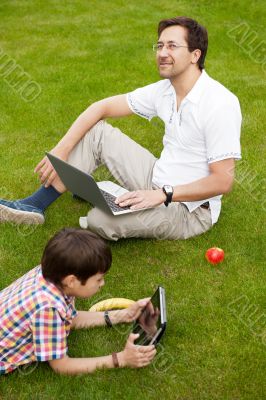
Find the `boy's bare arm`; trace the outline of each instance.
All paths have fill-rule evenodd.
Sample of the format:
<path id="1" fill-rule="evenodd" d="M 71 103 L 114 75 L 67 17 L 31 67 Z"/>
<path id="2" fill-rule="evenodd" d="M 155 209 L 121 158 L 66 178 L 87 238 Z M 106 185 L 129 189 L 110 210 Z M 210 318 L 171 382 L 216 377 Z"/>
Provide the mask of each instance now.
<path id="1" fill-rule="evenodd" d="M 109 317 L 112 323 L 112 324 L 125 323 L 129 323 L 135 321 L 139 316 L 141 312 L 146 306 L 150 299 L 151 298 L 145 298 L 137 301 L 128 308 L 127 309 L 119 310 L 109 311 Z M 79 329 L 105 325 L 104 312 L 78 311 L 77 316 L 73 319 L 71 327 L 73 329 Z"/>
<path id="2" fill-rule="evenodd" d="M 59 359 L 49 361 L 50 365 L 55 372 L 63 374 L 75 375 L 85 373 L 92 373 L 97 369 L 110 368 L 114 368 L 114 365 L 112 355 L 90 358 L 72 358 L 66 357 Z M 154 346 L 139 346 L 134 344 L 134 340 L 140 335 L 130 334 L 125 347 L 123 351 L 117 353 L 119 367 L 128 367 L 137 368 L 147 366 L 152 360 L 156 354 L 156 350 Z"/>
<path id="3" fill-rule="evenodd" d="M 66 357 L 59 359 L 49 361 L 50 366 L 54 371 L 58 373 L 63 374 L 75 375 L 83 373 L 93 373 L 96 369 L 109 368 L 114 368 L 112 357 L 111 355 L 107 356 L 91 358 L 74 358 Z"/>
<path id="4" fill-rule="evenodd" d="M 127 309 L 119 310 L 109 311 L 109 317 L 112 323 L 112 324 L 125 323 L 129 323 L 137 319 L 143 309 L 147 304 L 151 298 L 146 298 L 137 301 L 128 308 Z M 97 326 L 101 326 L 105 325 L 104 312 L 78 311 L 77 316 L 73 319 L 72 323 L 71 328 L 76 329 L 88 328 Z"/>
<path id="5" fill-rule="evenodd" d="M 73 319 L 71 326 L 72 329 L 78 329 L 94 327 L 98 326 L 102 326 L 106 324 L 104 318 L 104 312 L 96 312 L 82 311 L 78 311 L 78 312 L 77 316 Z M 111 315 L 111 313 L 108 314 Z"/>

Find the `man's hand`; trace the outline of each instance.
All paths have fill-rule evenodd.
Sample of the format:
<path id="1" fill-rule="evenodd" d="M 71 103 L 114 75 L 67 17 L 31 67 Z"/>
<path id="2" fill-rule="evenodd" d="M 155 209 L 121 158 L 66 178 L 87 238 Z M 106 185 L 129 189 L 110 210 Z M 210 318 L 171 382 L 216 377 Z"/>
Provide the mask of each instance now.
<path id="1" fill-rule="evenodd" d="M 57 174 L 47 156 L 45 156 L 38 164 L 35 168 L 33 172 L 38 173 L 41 183 L 44 184 L 46 188 L 50 186 L 55 180 L 55 179 L 59 180 L 59 178 Z M 68 154 L 64 151 L 60 150 L 55 147 L 52 151 L 51 149 L 51 154 L 52 154 L 61 159 L 65 161 L 67 160 L 68 156 Z"/>
<path id="2" fill-rule="evenodd" d="M 121 207 L 130 206 L 131 210 L 136 210 L 144 208 L 153 208 L 160 205 L 165 202 L 166 196 L 160 188 L 155 190 L 139 190 L 131 192 L 126 193 L 123 195 L 118 197 L 115 202 Z"/>

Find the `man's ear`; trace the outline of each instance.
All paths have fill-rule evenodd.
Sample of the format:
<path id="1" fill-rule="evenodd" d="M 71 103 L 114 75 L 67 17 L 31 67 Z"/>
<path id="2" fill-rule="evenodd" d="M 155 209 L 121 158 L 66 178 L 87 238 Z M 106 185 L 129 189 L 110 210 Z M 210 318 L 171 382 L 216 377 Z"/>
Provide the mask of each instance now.
<path id="1" fill-rule="evenodd" d="M 67 275 L 62 281 L 62 285 L 66 288 L 73 289 L 77 280 L 76 276 L 74 275 Z"/>
<path id="2" fill-rule="evenodd" d="M 201 50 L 199 49 L 197 49 L 193 51 L 192 54 L 192 64 L 196 64 L 198 61 L 201 55 Z"/>

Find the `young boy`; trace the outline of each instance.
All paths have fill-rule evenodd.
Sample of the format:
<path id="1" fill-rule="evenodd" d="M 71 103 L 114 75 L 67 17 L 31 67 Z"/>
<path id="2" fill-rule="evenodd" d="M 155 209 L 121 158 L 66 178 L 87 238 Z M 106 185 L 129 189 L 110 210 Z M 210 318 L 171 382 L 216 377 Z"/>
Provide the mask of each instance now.
<path id="1" fill-rule="evenodd" d="M 106 314 L 102 312 L 76 311 L 74 304 L 75 297 L 90 298 L 99 291 L 104 284 L 104 274 L 110 269 L 112 258 L 111 251 L 105 242 L 94 233 L 78 229 L 63 229 L 50 239 L 44 251 L 41 264 L 0 292 L 0 374 L 6 374 L 23 365 L 38 361 L 48 361 L 53 370 L 59 373 L 73 374 L 90 373 L 100 368 L 129 367 L 142 367 L 148 365 L 152 360 L 156 353 L 154 346 L 135 346 L 134 341 L 139 335 L 130 334 L 125 347 L 123 351 L 102 357 L 86 358 L 72 358 L 68 357 L 67 337 L 71 328 L 86 328 L 108 324 L 129 323 L 137 318 L 150 299 L 139 300 L 128 309 L 112 311 Z"/>

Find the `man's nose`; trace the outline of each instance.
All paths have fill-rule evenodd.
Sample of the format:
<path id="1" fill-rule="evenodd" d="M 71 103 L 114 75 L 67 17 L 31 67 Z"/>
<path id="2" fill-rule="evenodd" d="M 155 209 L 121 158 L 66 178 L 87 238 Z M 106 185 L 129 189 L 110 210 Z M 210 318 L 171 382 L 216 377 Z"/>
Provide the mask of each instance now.
<path id="1" fill-rule="evenodd" d="M 166 46 L 163 46 L 163 47 L 160 52 L 161 53 L 159 53 L 161 57 L 167 57 L 168 55 L 168 50 Z"/>

